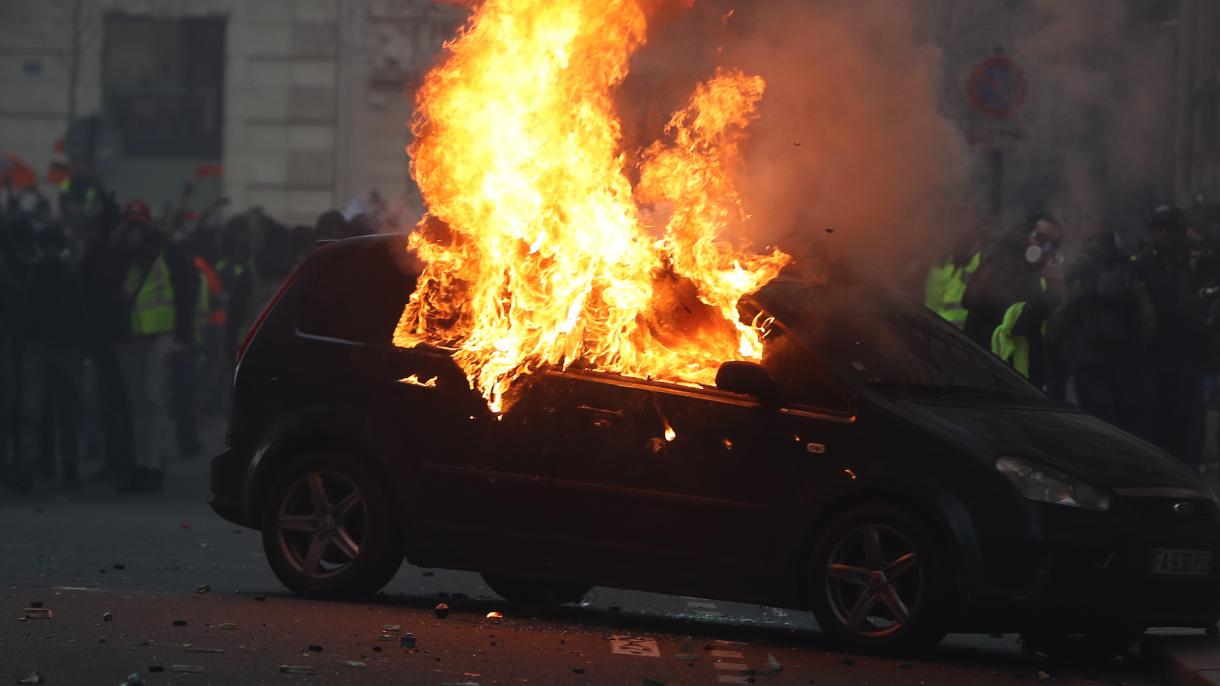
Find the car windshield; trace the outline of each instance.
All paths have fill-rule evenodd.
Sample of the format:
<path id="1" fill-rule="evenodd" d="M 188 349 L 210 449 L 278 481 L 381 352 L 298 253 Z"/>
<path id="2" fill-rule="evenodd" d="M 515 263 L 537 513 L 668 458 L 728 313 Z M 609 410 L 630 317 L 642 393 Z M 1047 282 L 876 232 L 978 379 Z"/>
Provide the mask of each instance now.
<path id="1" fill-rule="evenodd" d="M 813 350 L 834 366 L 877 389 L 899 392 L 975 392 L 1036 397 L 1038 392 L 1019 375 L 992 355 L 972 343 L 956 329 L 917 304 L 858 287 L 838 288 L 783 284 L 759 294 L 759 302 Z"/>

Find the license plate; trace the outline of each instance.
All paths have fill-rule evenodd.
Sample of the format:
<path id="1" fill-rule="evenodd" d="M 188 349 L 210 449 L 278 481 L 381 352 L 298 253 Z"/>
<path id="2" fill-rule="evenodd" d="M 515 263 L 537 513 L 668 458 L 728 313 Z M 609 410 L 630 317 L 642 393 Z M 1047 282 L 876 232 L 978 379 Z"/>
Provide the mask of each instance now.
<path id="1" fill-rule="evenodd" d="M 1209 551 L 1170 549 L 1155 548 L 1151 550 L 1150 559 L 1150 570 L 1152 574 L 1190 576 L 1206 576 L 1210 571 L 1213 553 Z"/>

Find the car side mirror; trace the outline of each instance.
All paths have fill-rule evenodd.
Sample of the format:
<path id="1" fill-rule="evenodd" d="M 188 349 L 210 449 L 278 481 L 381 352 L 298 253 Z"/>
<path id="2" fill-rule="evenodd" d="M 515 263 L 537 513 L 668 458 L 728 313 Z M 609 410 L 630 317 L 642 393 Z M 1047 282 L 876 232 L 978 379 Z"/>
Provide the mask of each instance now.
<path id="1" fill-rule="evenodd" d="M 718 389 L 755 397 L 764 405 L 770 405 L 778 402 L 778 389 L 766 369 L 757 363 L 745 361 L 729 361 L 724 363 L 719 367 L 716 377 L 716 385 Z"/>

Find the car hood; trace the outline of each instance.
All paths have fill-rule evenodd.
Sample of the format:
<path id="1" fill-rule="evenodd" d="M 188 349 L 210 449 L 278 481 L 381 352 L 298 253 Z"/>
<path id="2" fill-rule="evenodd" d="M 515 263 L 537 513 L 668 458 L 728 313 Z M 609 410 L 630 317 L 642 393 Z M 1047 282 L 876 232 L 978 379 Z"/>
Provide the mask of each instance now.
<path id="1" fill-rule="evenodd" d="M 1009 456 L 1035 463 L 1080 478 L 1090 484 L 1107 489 L 1130 487 L 1188 488 L 1206 490 L 1198 476 L 1176 459 L 1152 445 L 1083 412 L 1047 401 L 1018 403 L 1009 401 L 981 398 L 967 402 L 902 400 L 895 403 L 906 417 L 980 459 L 990 461 L 1000 456 Z"/>

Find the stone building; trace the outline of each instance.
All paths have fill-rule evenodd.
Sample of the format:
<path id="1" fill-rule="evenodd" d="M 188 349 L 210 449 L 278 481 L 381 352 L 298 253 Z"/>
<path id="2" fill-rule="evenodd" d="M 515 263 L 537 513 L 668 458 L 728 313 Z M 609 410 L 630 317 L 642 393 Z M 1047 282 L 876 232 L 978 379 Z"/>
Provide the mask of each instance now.
<path id="1" fill-rule="evenodd" d="M 1183 0 L 1178 27 L 1179 32 L 1176 139 L 1175 152 L 1176 161 L 1175 180 L 1178 202 L 1183 205 L 1193 204 L 1196 195 L 1201 193 L 1207 203 L 1220 203 L 1220 3 L 1215 0 Z"/>
<path id="2" fill-rule="evenodd" d="M 124 198 L 142 197 L 158 204 L 177 202 L 184 183 L 196 178 L 196 207 L 223 194 L 234 210 L 256 206 L 287 223 L 310 223 L 322 210 L 346 204 L 354 197 L 376 188 L 386 199 L 412 199 L 403 147 L 408 143 L 409 91 L 465 16 L 460 9 L 426 0 L 7 0 L 0 5 L 0 82 L 0 151 L 18 155 L 43 172 L 53 158 L 55 141 L 62 138 L 74 163 L 91 156 L 104 179 Z"/>

